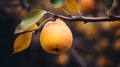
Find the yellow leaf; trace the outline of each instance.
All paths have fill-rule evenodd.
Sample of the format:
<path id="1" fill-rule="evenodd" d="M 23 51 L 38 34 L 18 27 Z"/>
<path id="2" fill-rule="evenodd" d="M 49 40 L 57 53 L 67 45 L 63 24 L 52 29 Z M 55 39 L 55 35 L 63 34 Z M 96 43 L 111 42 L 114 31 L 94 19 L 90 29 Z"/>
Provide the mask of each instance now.
<path id="1" fill-rule="evenodd" d="M 32 36 L 32 32 L 28 32 L 23 34 L 22 34 L 17 37 L 14 42 L 14 53 L 17 53 L 22 51 L 26 49 L 30 46 Z"/>
<path id="2" fill-rule="evenodd" d="M 24 31 L 31 31 L 39 28 L 38 27 L 36 24 L 34 24 L 29 27 L 23 30 Z"/>
<path id="3" fill-rule="evenodd" d="M 75 15 L 79 15 L 79 11 L 78 13 L 79 9 L 78 4 L 76 0 L 65 0 L 64 4 L 60 7 L 58 7 L 58 9 L 62 9 L 68 14 L 77 16 Z"/>

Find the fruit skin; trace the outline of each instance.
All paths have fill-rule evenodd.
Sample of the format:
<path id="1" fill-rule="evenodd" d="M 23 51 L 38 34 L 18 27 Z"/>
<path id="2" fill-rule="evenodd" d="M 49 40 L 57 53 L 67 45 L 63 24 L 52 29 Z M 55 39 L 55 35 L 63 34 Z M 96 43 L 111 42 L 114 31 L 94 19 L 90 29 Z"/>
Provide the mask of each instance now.
<path id="1" fill-rule="evenodd" d="M 95 0 L 78 0 L 79 8 L 82 13 L 90 13 L 95 11 L 96 9 L 96 5 L 97 7 Z"/>
<path id="2" fill-rule="evenodd" d="M 71 31 L 65 23 L 60 19 L 56 19 L 55 21 L 48 21 L 41 32 L 40 36 L 40 40 L 42 48 L 47 52 L 53 54 L 60 54 L 65 52 L 71 47 L 73 39 L 72 32 Z"/>

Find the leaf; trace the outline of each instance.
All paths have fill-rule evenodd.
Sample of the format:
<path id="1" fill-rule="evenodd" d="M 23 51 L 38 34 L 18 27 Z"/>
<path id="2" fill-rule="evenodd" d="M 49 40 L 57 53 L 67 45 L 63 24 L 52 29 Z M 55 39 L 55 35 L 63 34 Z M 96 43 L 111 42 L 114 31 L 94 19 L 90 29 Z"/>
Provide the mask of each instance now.
<path id="1" fill-rule="evenodd" d="M 79 11 L 78 2 L 77 4 L 76 0 L 65 0 L 64 4 L 60 7 L 57 8 L 60 9 L 64 10 L 65 13 L 69 15 L 78 16 L 79 15 Z"/>
<path id="2" fill-rule="evenodd" d="M 22 51 L 26 49 L 30 46 L 32 36 L 32 32 L 28 32 L 23 34 L 22 34 L 17 37 L 14 42 L 14 53 L 17 53 Z"/>
<path id="3" fill-rule="evenodd" d="M 65 0 L 50 0 L 51 4 L 52 3 L 55 8 L 59 7 L 63 5 Z"/>
<path id="4" fill-rule="evenodd" d="M 112 6 L 112 1 L 110 4 L 109 2 L 106 6 L 106 10 L 109 10 Z"/>
<path id="5" fill-rule="evenodd" d="M 106 5 L 107 15 L 109 15 L 109 16 L 113 14 L 114 11 L 118 4 L 118 0 L 113 0 L 113 2 L 110 1 L 110 3 Z"/>
<path id="6" fill-rule="evenodd" d="M 15 30 L 15 35 L 17 33 L 26 32 L 24 31 L 29 31 L 33 30 L 37 28 L 37 24 L 36 26 L 33 24 L 36 24 L 41 18 L 45 13 L 48 13 L 46 11 L 42 10 L 35 10 L 33 11 L 32 11 L 29 13 L 23 18 L 21 23 L 17 26 Z M 30 26 L 34 27 L 35 28 L 29 28 Z M 32 26 L 32 25 L 33 25 L 34 26 Z"/>
<path id="7" fill-rule="evenodd" d="M 32 25 L 27 28 L 23 30 L 23 32 L 26 31 L 32 31 L 38 29 L 38 26 L 35 24 Z"/>

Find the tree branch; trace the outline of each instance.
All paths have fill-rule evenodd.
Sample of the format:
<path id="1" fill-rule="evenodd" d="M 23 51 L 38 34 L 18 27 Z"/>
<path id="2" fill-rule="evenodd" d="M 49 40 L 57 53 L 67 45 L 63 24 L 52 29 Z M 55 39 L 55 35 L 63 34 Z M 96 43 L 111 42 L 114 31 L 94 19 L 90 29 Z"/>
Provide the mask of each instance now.
<path id="1" fill-rule="evenodd" d="M 77 17 L 79 16 L 67 17 L 61 15 L 57 15 L 58 17 L 64 19 L 64 20 L 73 21 L 77 21 L 90 22 L 95 22 L 108 21 L 120 21 L 120 16 L 115 16 L 103 17 L 87 17 L 81 16 Z"/>
<path id="2" fill-rule="evenodd" d="M 53 18 L 57 18 L 55 17 L 59 18 L 70 21 L 83 21 L 84 23 L 91 22 L 96 22 L 109 21 L 120 21 L 120 16 L 116 16 L 102 17 L 96 17 L 98 18 L 92 17 L 83 17 L 85 16 L 77 17 L 79 16 L 68 17 L 61 15 L 53 15 Z M 36 30 L 32 30 L 19 33 L 16 35 L 22 34 L 28 32 L 36 31 L 40 29 L 34 29 Z M 48 13 L 49 13 L 49 12 L 48 11 Z M 40 25 L 41 25 L 41 24 L 40 23 Z"/>
<path id="3" fill-rule="evenodd" d="M 110 16 L 106 17 L 91 17 L 77 16 L 68 17 L 61 15 L 57 15 L 58 17 L 64 19 L 64 20 L 73 21 L 82 21 L 86 23 L 89 22 L 96 22 L 109 21 L 120 21 L 120 16 L 113 16 L 110 14 Z M 30 6 L 27 2 L 27 0 L 21 0 L 21 3 L 23 7 L 27 10 L 28 10 L 29 13 L 31 7 Z M 108 12 L 109 13 L 111 13 L 112 10 L 116 7 L 118 0 L 114 0 L 113 4 L 111 8 Z M 55 16 L 56 16 L 56 15 L 55 14 Z"/>

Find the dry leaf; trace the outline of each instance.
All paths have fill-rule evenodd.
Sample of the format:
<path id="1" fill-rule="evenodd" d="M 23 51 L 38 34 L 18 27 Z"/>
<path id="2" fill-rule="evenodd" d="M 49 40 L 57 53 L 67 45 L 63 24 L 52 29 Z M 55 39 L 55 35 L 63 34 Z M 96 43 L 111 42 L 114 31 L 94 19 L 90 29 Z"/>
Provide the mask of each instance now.
<path id="1" fill-rule="evenodd" d="M 32 32 L 28 32 L 23 34 L 22 34 L 17 37 L 14 42 L 14 53 L 17 53 L 22 51 L 26 49 L 30 46 L 32 36 Z"/>

